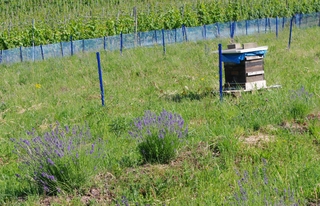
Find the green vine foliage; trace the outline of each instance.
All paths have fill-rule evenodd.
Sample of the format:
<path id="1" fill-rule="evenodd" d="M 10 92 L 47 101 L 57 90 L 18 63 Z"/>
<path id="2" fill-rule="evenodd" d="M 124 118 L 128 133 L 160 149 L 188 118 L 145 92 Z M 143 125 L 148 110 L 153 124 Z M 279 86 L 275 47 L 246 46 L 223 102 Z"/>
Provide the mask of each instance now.
<path id="1" fill-rule="evenodd" d="M 255 19 L 269 17 L 288 17 L 298 13 L 311 13 L 320 11 L 320 0 L 263 0 L 259 1 L 251 0 L 234 0 L 224 1 L 220 0 L 194 1 L 186 1 L 180 4 L 173 0 L 165 0 L 160 3 L 154 0 L 138 1 L 127 1 L 127 4 L 120 0 L 109 1 L 102 13 L 102 17 L 98 15 L 98 11 L 101 12 L 101 8 L 107 4 L 103 1 L 97 0 L 89 0 L 83 1 L 74 5 L 67 1 L 57 0 L 58 1 L 34 0 L 30 1 L 28 5 L 22 4 L 18 0 L 0 1 L 0 12 L 3 19 L 10 19 L 16 13 L 20 16 L 27 12 L 36 13 L 37 9 L 36 5 L 43 5 L 44 10 L 39 9 L 37 15 L 40 19 L 37 19 L 33 16 L 27 16 L 36 20 L 36 25 L 33 29 L 31 22 L 15 22 L 14 26 L 7 22 L 0 24 L 0 50 L 4 50 L 21 46 L 27 47 L 33 44 L 37 45 L 55 43 L 63 41 L 69 41 L 71 35 L 76 40 L 102 37 L 128 33 L 149 31 L 163 29 L 172 29 L 179 28 L 183 25 L 190 27 L 212 24 L 218 22 L 223 22 Z M 136 17 L 133 13 L 133 3 L 136 3 Z M 64 16 L 60 17 L 62 13 L 70 15 L 68 17 Z M 97 8 L 89 11 L 88 8 Z M 26 15 L 22 17 L 26 19 Z"/>

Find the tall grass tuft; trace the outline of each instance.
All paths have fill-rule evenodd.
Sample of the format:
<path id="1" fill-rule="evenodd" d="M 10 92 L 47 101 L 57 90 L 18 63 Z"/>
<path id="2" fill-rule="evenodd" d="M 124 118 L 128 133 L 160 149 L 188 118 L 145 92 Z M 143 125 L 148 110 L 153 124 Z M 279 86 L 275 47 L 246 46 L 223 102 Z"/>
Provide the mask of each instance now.
<path id="1" fill-rule="evenodd" d="M 180 144 L 182 139 L 188 135 L 188 128 L 183 118 L 179 114 L 173 113 L 163 110 L 158 116 L 154 113 L 150 111 L 145 111 L 144 117 L 139 117 L 135 119 L 133 123 L 129 132 L 130 136 L 139 140 L 138 149 L 143 158 L 144 162 L 153 163 L 167 163 L 175 157 L 178 148 Z"/>
<path id="2" fill-rule="evenodd" d="M 291 91 L 291 97 L 292 105 L 290 109 L 290 114 L 292 118 L 296 121 L 302 121 L 307 115 L 310 111 L 311 106 L 310 106 L 312 95 L 312 94 L 306 91 L 304 87 L 299 88 L 301 89 Z"/>
<path id="3" fill-rule="evenodd" d="M 64 191 L 69 192 L 80 187 L 87 182 L 88 178 L 92 175 L 99 165 L 99 161 L 103 158 L 103 152 L 104 142 L 100 139 L 94 140 L 90 133 L 88 126 L 75 126 L 71 128 L 67 126 L 63 127 L 58 123 L 54 129 L 52 126 L 52 131 L 48 132 L 41 136 L 37 135 L 34 129 L 26 134 L 32 138 L 21 139 L 11 139 L 15 145 L 14 150 L 21 162 L 20 165 L 21 174 L 16 174 L 17 177 L 22 180 L 27 181 L 33 185 L 39 193 L 44 193 L 48 195 L 54 195 Z"/>

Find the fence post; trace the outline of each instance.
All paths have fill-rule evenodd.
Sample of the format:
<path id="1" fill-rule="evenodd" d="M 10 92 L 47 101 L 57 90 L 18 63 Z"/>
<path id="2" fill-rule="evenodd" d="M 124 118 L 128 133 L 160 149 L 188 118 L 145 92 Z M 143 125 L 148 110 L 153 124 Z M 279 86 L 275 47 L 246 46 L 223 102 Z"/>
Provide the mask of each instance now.
<path id="1" fill-rule="evenodd" d="M 61 54 L 63 58 L 64 54 L 62 42 L 60 42 Z"/>
<path id="2" fill-rule="evenodd" d="M 154 32 L 155 44 L 157 44 L 157 33 L 155 29 Z"/>
<path id="3" fill-rule="evenodd" d="M 134 20 L 135 24 L 135 32 L 134 30 L 135 34 L 135 44 L 133 45 L 137 45 L 138 40 L 137 39 L 137 32 L 138 28 L 137 30 L 138 22 L 137 14 L 137 10 L 136 5 L 133 9 Z"/>
<path id="4" fill-rule="evenodd" d="M 234 32 L 235 28 L 233 27 L 235 27 L 235 23 L 230 21 L 229 24 L 230 32 L 230 36 L 232 40 L 234 37 Z"/>
<path id="5" fill-rule="evenodd" d="M 123 35 L 121 31 L 120 33 L 120 53 L 122 56 L 123 44 Z"/>
<path id="6" fill-rule="evenodd" d="M 102 106 L 106 105 L 104 103 L 104 90 L 103 86 L 102 73 L 100 59 L 100 53 L 98 52 L 97 51 L 96 55 L 98 67 L 99 80 L 100 84 L 101 97 L 102 105 Z"/>
<path id="7" fill-rule="evenodd" d="M 162 39 L 163 49 L 163 53 L 166 54 L 165 40 L 164 35 L 164 29 L 162 29 Z"/>
<path id="8" fill-rule="evenodd" d="M 206 25 L 203 25 L 203 32 L 202 33 L 203 39 L 206 39 Z"/>
<path id="9" fill-rule="evenodd" d="M 22 63 L 23 61 L 22 48 L 20 45 L 20 59 Z"/>
<path id="10" fill-rule="evenodd" d="M 71 56 L 73 56 L 73 43 L 72 34 L 70 37 L 70 42 L 71 52 Z"/>
<path id="11" fill-rule="evenodd" d="M 83 38 L 82 43 L 82 52 L 86 51 L 85 50 L 85 42 Z"/>
<path id="12" fill-rule="evenodd" d="M 174 35 L 175 39 L 175 44 L 177 41 L 177 29 L 175 27 L 175 37 Z"/>
<path id="13" fill-rule="evenodd" d="M 43 48 L 42 44 L 40 44 L 40 48 L 41 52 L 42 60 L 44 60 L 44 55 Z"/>
<path id="14" fill-rule="evenodd" d="M 248 20 L 245 21 L 246 29 L 246 35 L 248 35 Z"/>
<path id="15" fill-rule="evenodd" d="M 223 99 L 222 86 L 222 45 L 220 44 L 218 45 L 219 55 L 219 85 L 220 101 L 224 100 Z"/>
<path id="16" fill-rule="evenodd" d="M 220 36 L 220 29 L 218 21 L 216 24 L 217 28 L 217 34 L 219 38 Z"/>
<path id="17" fill-rule="evenodd" d="M 185 41 L 188 41 L 187 32 L 185 25 L 183 25 L 184 34 L 185 38 Z"/>
<path id="18" fill-rule="evenodd" d="M 141 40 L 141 32 L 138 32 L 138 43 L 140 47 L 142 45 Z"/>
<path id="19" fill-rule="evenodd" d="M 265 18 L 265 33 L 267 33 L 267 22 L 268 24 L 267 18 Z"/>
<path id="20" fill-rule="evenodd" d="M 34 29 L 35 31 L 34 26 L 34 19 L 32 19 L 32 35 L 33 35 L 32 39 L 33 37 L 32 42 L 32 49 L 33 47 L 32 52 L 32 58 L 34 62 L 35 60 L 35 51 L 34 36 Z"/>
<path id="21" fill-rule="evenodd" d="M 290 24 L 290 31 L 289 36 L 288 49 L 290 49 L 292 34 L 292 29 L 293 21 L 295 16 L 294 15 L 291 19 Z"/>
<path id="22" fill-rule="evenodd" d="M 276 36 L 278 39 L 278 15 L 276 18 Z"/>

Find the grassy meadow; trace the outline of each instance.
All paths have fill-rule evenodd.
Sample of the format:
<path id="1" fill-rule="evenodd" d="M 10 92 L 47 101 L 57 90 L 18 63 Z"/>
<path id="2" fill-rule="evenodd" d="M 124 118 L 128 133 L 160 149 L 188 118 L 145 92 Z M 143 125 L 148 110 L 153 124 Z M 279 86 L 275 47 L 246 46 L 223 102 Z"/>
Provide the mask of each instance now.
<path id="1" fill-rule="evenodd" d="M 319 185 L 320 175 L 320 79 L 320 27 L 301 30 L 294 28 L 291 49 L 287 49 L 289 30 L 285 30 L 276 38 L 274 33 L 235 37 L 235 43 L 257 42 L 259 46 L 269 46 L 264 60 L 265 76 L 268 86 L 281 84 L 281 88 L 266 89 L 247 93 L 243 92 L 240 97 L 225 95 L 222 102 L 219 98 L 218 55 L 214 53 L 217 49 L 220 42 L 224 49 L 231 39 L 219 39 L 168 45 L 165 56 L 161 47 L 139 48 L 126 50 L 121 53 L 100 51 L 105 97 L 105 106 L 101 106 L 98 72 L 95 53 L 85 53 L 70 57 L 0 66 L 1 75 L 0 92 L 0 205 L 97 205 L 211 205 L 304 205 L 320 203 L 320 189 Z M 40 135 L 51 130 L 51 126 L 58 123 L 67 126 L 88 124 L 93 138 L 102 138 L 106 143 L 103 149 L 104 157 L 96 169 L 88 173 L 87 181 L 75 190 L 52 196 L 37 192 L 33 185 L 19 179 L 21 161 L 13 151 L 14 145 L 10 138 L 28 138 L 26 131 L 34 130 Z M 132 121 L 148 110 L 159 113 L 164 109 L 181 115 L 190 131 L 180 147 L 176 148 L 177 156 L 167 164 L 144 164 L 137 149 L 138 141 L 128 135 Z"/>

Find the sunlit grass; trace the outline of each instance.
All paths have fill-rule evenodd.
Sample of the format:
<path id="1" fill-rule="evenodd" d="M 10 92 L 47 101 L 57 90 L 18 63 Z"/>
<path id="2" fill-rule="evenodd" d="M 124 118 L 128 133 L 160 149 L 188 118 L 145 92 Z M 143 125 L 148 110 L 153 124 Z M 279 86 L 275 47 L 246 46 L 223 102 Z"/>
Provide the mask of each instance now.
<path id="1" fill-rule="evenodd" d="M 105 149 L 108 155 L 101 174 L 109 174 L 108 178 L 94 177 L 92 183 L 69 195 L 74 196 L 86 194 L 92 188 L 105 188 L 106 192 L 100 196 L 111 196 L 115 200 L 122 201 L 122 195 L 129 202 L 178 205 L 217 205 L 238 203 L 235 194 L 240 194 L 239 177 L 235 171 L 243 175 L 246 171 L 251 175 L 246 184 L 242 184 L 247 193 L 248 201 L 243 199 L 241 203 L 254 204 L 264 204 L 264 197 L 255 195 L 257 191 L 269 198 L 269 202 L 279 203 L 288 189 L 294 191 L 293 200 L 286 199 L 286 203 L 305 202 L 316 199 L 320 195 L 317 183 L 319 176 L 319 138 L 320 78 L 318 74 L 319 62 L 319 27 L 305 30 L 294 29 L 291 50 L 287 49 L 288 30 L 284 30 L 276 40 L 275 34 L 236 37 L 235 41 L 240 43 L 257 42 L 260 47 L 265 45 L 269 47 L 265 60 L 265 77 L 268 86 L 281 84 L 281 88 L 257 91 L 252 93 L 242 93 L 241 97 L 224 96 L 223 102 L 219 101 L 218 88 L 218 56 L 212 52 L 216 50 L 218 43 L 222 43 L 225 49 L 229 39 L 220 39 L 195 43 L 191 42 L 167 46 L 167 54 L 163 56 L 162 47 L 140 48 L 124 51 L 122 55 L 117 52 L 101 52 L 101 56 L 105 94 L 105 107 L 101 106 L 98 74 L 95 53 L 86 53 L 66 58 L 50 59 L 45 61 L 7 65 L 0 65 L 2 77 L 0 84 L 0 175 L 0 202 L 16 203 L 19 197 L 30 190 L 29 186 L 18 181 L 15 176 L 17 172 L 19 160 L 11 152 L 13 148 L 10 138 L 26 138 L 25 132 L 33 128 L 40 133 L 48 131 L 51 125 L 58 121 L 62 125 L 72 125 L 87 122 L 93 136 L 105 139 L 107 144 Z M 189 133 L 185 146 L 180 149 L 178 157 L 167 165 L 142 165 L 137 147 L 137 142 L 128 136 L 129 124 L 137 117 L 142 116 L 147 109 L 159 114 L 163 109 L 180 114 L 188 125 Z M 306 104 L 295 99 L 292 95 L 299 95 L 302 88 L 311 95 Z M 34 195 L 27 197 L 27 203 L 32 204 L 38 203 L 43 196 Z M 260 172 L 257 177 L 253 178 L 256 167 Z M 72 201 L 80 204 L 81 199 L 74 197 Z M 298 119 L 294 111 L 300 111 Z M 55 201 L 67 201 L 58 197 Z M 268 178 L 269 182 L 265 185 L 264 178 Z M 252 138 L 260 141 L 252 143 Z M 276 193 L 274 187 L 282 192 Z M 93 197 L 93 201 L 99 201 Z"/>

